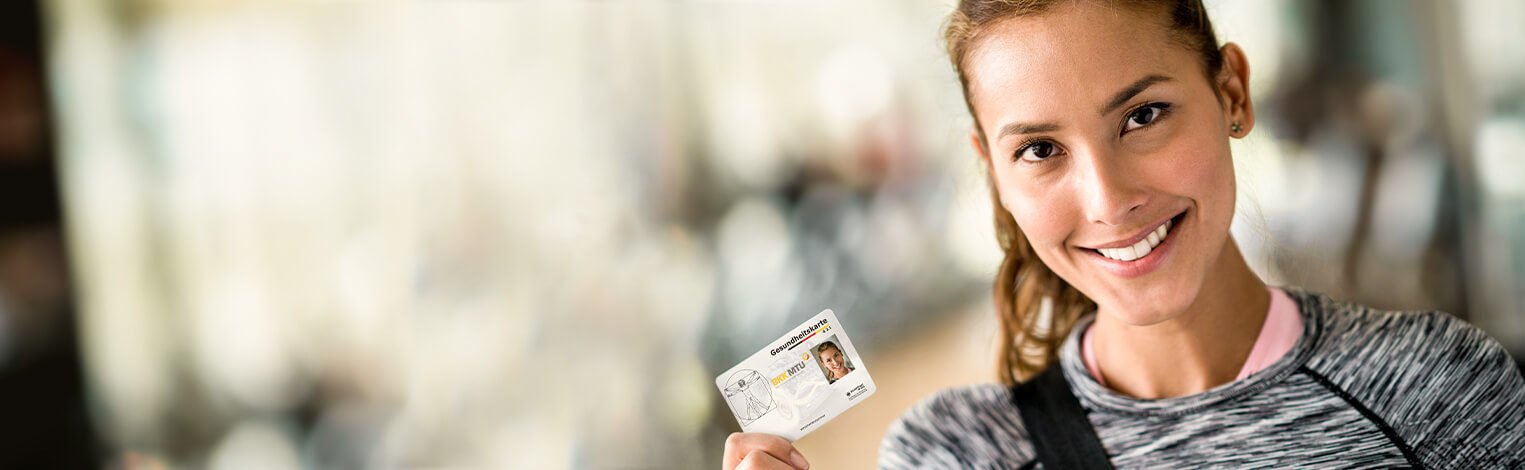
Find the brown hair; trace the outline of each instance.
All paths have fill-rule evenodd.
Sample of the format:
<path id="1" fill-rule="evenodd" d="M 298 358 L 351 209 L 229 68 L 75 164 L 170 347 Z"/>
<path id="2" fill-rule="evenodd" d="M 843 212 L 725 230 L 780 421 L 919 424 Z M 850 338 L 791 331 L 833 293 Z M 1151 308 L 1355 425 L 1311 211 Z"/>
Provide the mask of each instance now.
<path id="1" fill-rule="evenodd" d="M 1035 376 L 1055 361 L 1060 346 L 1081 315 L 1096 308 L 1093 301 L 1053 272 L 1038 258 L 1011 214 L 1001 203 L 992 175 L 988 175 L 997 240 L 1004 254 L 993 288 L 1000 329 L 997 375 L 1004 383 L 1013 384 Z M 961 0 L 947 22 L 945 33 L 948 54 L 958 75 L 966 105 L 972 117 L 982 150 L 989 152 L 987 140 L 974 109 L 965 61 L 988 28 L 1005 19 L 1040 14 L 1067 0 Z M 1213 28 L 1200 0 L 1112 0 L 1132 8 L 1168 14 L 1168 26 L 1174 38 L 1187 48 L 1200 53 L 1209 84 L 1222 68 L 1222 57 Z M 1049 315 L 1042 315 L 1046 302 Z"/>

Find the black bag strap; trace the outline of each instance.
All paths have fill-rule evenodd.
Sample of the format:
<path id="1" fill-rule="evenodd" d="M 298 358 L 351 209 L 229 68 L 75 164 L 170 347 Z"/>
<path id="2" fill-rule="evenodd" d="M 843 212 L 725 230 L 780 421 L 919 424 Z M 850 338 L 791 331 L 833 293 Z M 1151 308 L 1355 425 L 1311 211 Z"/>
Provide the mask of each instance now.
<path id="1" fill-rule="evenodd" d="M 1038 460 L 1047 469 L 1113 469 L 1099 438 L 1079 402 L 1072 392 L 1060 365 L 1056 363 L 1033 379 L 1014 387 L 1013 399 L 1036 450 Z"/>

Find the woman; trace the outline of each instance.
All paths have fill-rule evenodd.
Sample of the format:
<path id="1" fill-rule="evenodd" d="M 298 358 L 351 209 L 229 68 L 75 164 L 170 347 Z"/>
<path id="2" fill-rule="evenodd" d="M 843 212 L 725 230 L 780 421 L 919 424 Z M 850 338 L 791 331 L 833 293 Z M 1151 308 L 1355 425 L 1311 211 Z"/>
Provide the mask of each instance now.
<path id="1" fill-rule="evenodd" d="M 1255 127 L 1247 58 L 1234 43 L 1219 46 L 1199 0 L 963 0 L 948 23 L 948 48 L 975 124 L 969 140 L 988 168 L 1004 260 L 994 286 L 1002 329 L 1001 383 L 944 390 L 905 413 L 881 441 L 881 468 L 1188 467 L 1241 468 L 1304 466 L 1510 468 L 1525 465 L 1525 382 L 1504 349 L 1478 330 L 1444 313 L 1382 312 L 1294 289 L 1269 288 L 1249 269 L 1229 233 L 1236 189 L 1228 139 L 1243 137 Z M 808 462 L 786 441 L 767 435 L 735 434 L 727 441 L 724 468 L 807 468 Z M 1053 314 L 1037 314 L 1047 298 Z"/>
<path id="2" fill-rule="evenodd" d="M 846 357 L 835 343 L 827 341 L 816 347 L 815 351 L 817 355 L 824 367 L 828 380 L 828 384 L 833 383 L 852 371 L 853 367 L 847 363 Z"/>

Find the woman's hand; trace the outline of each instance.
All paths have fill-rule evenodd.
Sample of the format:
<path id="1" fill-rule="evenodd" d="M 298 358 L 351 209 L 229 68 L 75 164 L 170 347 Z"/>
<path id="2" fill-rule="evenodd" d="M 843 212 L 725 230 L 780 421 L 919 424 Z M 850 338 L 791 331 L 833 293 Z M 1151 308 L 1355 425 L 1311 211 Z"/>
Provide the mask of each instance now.
<path id="1" fill-rule="evenodd" d="M 778 436 L 762 433 L 732 433 L 726 440 L 723 461 L 723 470 L 744 469 L 763 469 L 806 470 L 810 467 L 802 454 L 787 440 Z"/>

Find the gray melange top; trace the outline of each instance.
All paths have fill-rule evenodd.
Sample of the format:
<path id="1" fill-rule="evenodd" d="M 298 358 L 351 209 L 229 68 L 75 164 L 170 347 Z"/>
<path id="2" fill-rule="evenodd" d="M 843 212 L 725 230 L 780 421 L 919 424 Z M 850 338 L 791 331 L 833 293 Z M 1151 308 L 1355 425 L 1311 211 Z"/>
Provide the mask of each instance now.
<path id="1" fill-rule="evenodd" d="M 1291 351 L 1268 367 L 1248 377 L 1192 396 L 1149 400 L 1126 397 L 1102 386 L 1086 371 L 1079 353 L 1079 333 L 1094 316 L 1081 320 L 1062 347 L 1059 364 L 1115 466 L 1119 468 L 1242 468 L 1329 467 L 1382 468 L 1420 466 L 1431 468 L 1525 468 L 1525 379 L 1504 349 L 1483 332 L 1444 312 L 1384 312 L 1289 288 L 1304 320 L 1304 330 Z M 880 445 L 880 468 L 1042 468 L 1006 385 L 985 384 L 943 390 L 910 409 L 891 427 Z"/>

